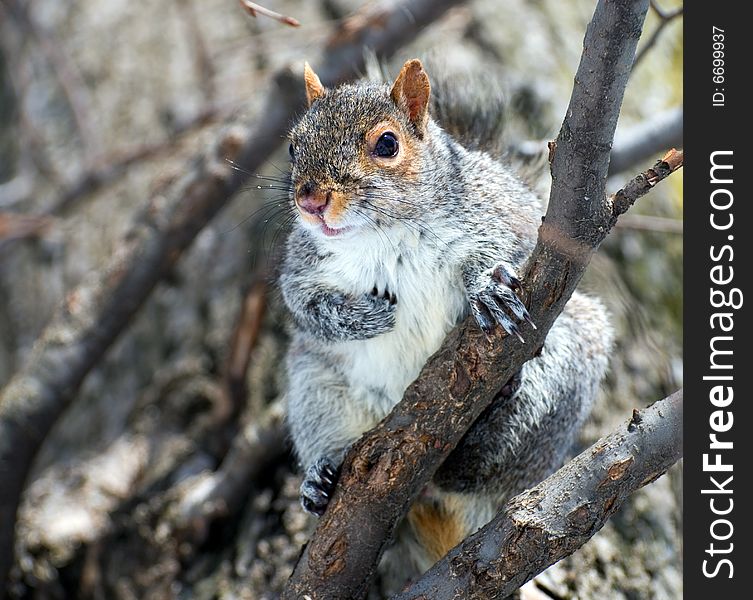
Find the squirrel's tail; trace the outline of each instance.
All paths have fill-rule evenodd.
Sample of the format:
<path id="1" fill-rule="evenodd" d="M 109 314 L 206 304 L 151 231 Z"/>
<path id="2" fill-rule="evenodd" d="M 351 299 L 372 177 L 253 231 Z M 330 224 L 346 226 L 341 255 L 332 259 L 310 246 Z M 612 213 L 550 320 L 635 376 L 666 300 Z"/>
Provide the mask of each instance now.
<path id="1" fill-rule="evenodd" d="M 469 70 L 465 64 L 462 70 L 438 58 L 430 57 L 423 61 L 432 86 L 432 102 L 430 110 L 433 117 L 447 132 L 469 149 L 483 150 L 496 155 L 502 154 L 503 146 L 502 136 L 505 120 L 505 102 L 501 72 L 493 67 L 483 67 L 475 66 Z M 392 81 L 383 66 L 373 54 L 366 57 L 366 74 L 369 79 L 386 82 Z M 476 66 L 477 62 L 468 61 Z"/>
<path id="2" fill-rule="evenodd" d="M 503 133 L 505 125 L 506 104 L 501 75 L 493 69 L 483 71 L 479 68 L 459 72 L 442 65 L 432 63 L 427 67 L 432 83 L 432 115 L 439 124 L 458 141 L 469 149 L 482 150 L 498 156 L 504 149 Z"/>

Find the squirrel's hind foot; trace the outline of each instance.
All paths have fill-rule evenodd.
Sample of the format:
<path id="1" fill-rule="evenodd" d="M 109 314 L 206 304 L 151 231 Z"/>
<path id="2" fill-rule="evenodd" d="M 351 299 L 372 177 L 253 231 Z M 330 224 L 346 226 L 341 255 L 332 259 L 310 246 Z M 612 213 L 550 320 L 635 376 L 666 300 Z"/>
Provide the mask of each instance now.
<path id="1" fill-rule="evenodd" d="M 300 498 L 301 504 L 306 511 L 317 516 L 321 516 L 325 510 L 339 477 L 339 468 L 329 457 L 322 457 L 307 469 L 300 491 Z"/>

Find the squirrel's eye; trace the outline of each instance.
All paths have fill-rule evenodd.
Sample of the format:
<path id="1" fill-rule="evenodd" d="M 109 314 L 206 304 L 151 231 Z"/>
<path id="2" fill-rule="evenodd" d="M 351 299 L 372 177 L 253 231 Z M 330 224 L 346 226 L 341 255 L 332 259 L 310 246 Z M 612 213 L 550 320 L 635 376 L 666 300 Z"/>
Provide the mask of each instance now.
<path id="1" fill-rule="evenodd" d="M 373 153 L 376 156 L 383 158 L 390 158 L 396 156 L 398 152 L 399 146 L 397 138 L 394 133 L 388 131 L 382 134 L 375 145 Z"/>
<path id="2" fill-rule="evenodd" d="M 289 150 L 290 159 L 292 160 L 295 158 L 295 154 L 294 147 L 292 143 L 290 143 L 289 147 L 288 151 Z"/>

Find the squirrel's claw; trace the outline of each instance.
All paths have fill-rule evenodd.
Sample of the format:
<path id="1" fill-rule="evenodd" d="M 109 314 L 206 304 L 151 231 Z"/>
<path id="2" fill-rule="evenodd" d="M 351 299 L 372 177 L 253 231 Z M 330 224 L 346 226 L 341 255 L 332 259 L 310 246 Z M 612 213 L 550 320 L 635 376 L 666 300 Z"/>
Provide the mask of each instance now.
<path id="1" fill-rule="evenodd" d="M 525 342 L 518 326 L 514 321 L 508 311 L 519 321 L 524 320 L 535 329 L 536 327 L 525 306 L 514 290 L 523 290 L 520 282 L 509 267 L 503 263 L 499 263 L 487 272 L 488 280 L 479 291 L 470 294 L 470 302 L 473 314 L 482 330 L 488 335 L 497 323 L 510 335 L 515 335 L 520 341 Z"/>
<path id="2" fill-rule="evenodd" d="M 492 279 L 493 279 L 517 292 L 522 290 L 522 286 L 518 278 L 508 266 L 504 263 L 498 263 L 492 270 Z"/>
<path id="3" fill-rule="evenodd" d="M 300 491 L 300 499 L 302 507 L 308 512 L 317 516 L 321 516 L 325 510 L 339 477 L 339 469 L 332 460 L 327 457 L 322 457 L 307 469 Z"/>
<path id="4" fill-rule="evenodd" d="M 502 304 L 512 311 L 518 320 L 525 320 L 535 329 L 537 329 L 524 304 L 511 288 L 507 287 L 502 284 L 491 283 L 491 291 L 498 303 Z"/>
<path id="5" fill-rule="evenodd" d="M 494 319 L 490 314 L 488 310 L 483 303 L 477 298 L 473 298 L 470 303 L 473 315 L 482 331 L 489 337 L 494 328 L 496 323 Z"/>
<path id="6" fill-rule="evenodd" d="M 516 335 L 523 343 L 524 340 L 518 327 L 506 313 L 502 310 L 493 297 L 489 293 L 482 292 L 471 300 L 471 306 L 474 317 L 482 330 L 488 337 L 497 324 L 501 325 L 509 335 Z"/>
<path id="7" fill-rule="evenodd" d="M 384 292 L 380 294 L 377 286 L 374 286 L 371 292 L 371 296 L 382 299 L 388 301 L 390 305 L 395 305 L 397 302 L 397 296 L 385 288 Z"/>

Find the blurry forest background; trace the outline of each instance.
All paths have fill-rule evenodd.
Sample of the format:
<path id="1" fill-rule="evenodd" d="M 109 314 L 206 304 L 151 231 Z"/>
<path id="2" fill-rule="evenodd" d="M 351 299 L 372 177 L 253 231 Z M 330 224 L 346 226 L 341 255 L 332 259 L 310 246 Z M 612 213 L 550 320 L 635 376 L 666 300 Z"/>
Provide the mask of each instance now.
<path id="1" fill-rule="evenodd" d="M 97 363 L 42 446 L 24 494 L 17 523 L 16 558 L 8 591 L 9 598 L 52 599 L 274 598 L 284 584 L 313 523 L 297 504 L 299 478 L 282 429 L 279 402 L 284 385 L 285 314 L 274 284 L 275 265 L 284 236 L 284 191 L 262 187 L 270 182 L 252 177 L 230 204 L 204 228 L 108 352 Z M 145 216 L 157 212 L 174 182 L 196 167 L 199 157 L 236 123 L 263 118 L 264 98 L 279 89 L 280 73 L 302 74 L 303 59 L 316 67 L 329 36 L 362 3 L 350 0 L 269 0 L 261 4 L 301 21 L 299 29 L 246 13 L 235 0 L 98 2 L 93 0 L 2 0 L 0 7 L 0 389 L 35 356 L 31 348 L 61 307 L 79 301 L 71 291 L 85 289 L 121 252 Z M 580 287 L 602 297 L 614 316 L 618 339 L 604 389 L 579 441 L 581 449 L 626 419 L 632 411 L 681 387 L 682 178 L 676 175 L 639 202 L 608 238 Z M 433 57 L 458 70 L 492 68 L 503 79 L 508 108 L 504 147 L 512 157 L 531 153 L 556 136 L 568 101 L 594 0 L 477 0 L 459 3 L 396 52 L 387 65 L 392 76 L 405 59 Z M 681 597 L 681 472 L 676 466 L 665 476 L 640 491 L 581 551 L 544 572 L 528 589 L 529 598 L 677 599 Z M 615 147 L 665 131 L 682 106 L 682 21 L 680 3 L 663 0 L 650 11 L 627 92 Z M 282 138 L 261 137 L 253 142 L 270 156 L 259 174 L 279 178 L 287 169 L 286 145 Z M 631 161 L 609 181 L 613 190 L 683 141 L 676 131 L 671 143 Z M 536 186 L 546 198 L 546 167 Z"/>

